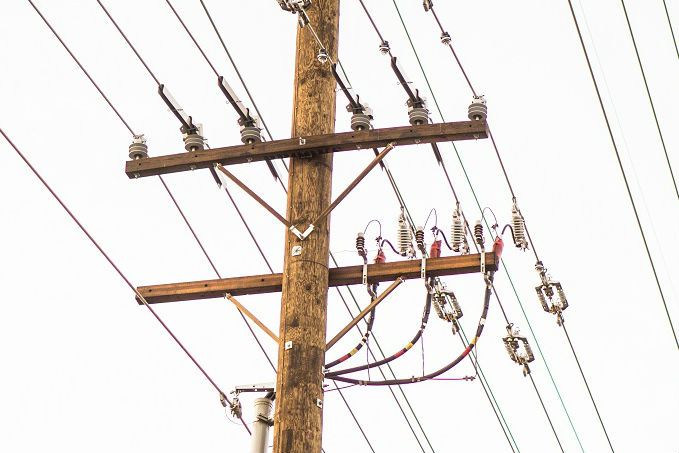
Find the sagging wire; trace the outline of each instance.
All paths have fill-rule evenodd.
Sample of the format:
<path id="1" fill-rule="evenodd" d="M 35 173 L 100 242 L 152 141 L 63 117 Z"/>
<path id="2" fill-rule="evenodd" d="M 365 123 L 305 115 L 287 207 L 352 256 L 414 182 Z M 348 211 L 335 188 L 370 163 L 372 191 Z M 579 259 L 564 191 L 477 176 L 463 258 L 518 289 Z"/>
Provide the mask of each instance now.
<path id="1" fill-rule="evenodd" d="M 84 226 L 62 200 L 26 157 L 16 146 L 0 127 L 0 133 L 47 190 L 65 211 L 71 219 L 85 235 L 126 284 L 134 293 L 136 298 L 144 305 L 161 325 L 214 388 L 218 392 L 221 404 L 226 407 L 226 404 L 232 405 L 232 403 L 221 389 L 183 344 L 135 287 Z M 250 430 L 242 417 L 240 420 L 246 430 L 251 434 Z"/>
<path id="2" fill-rule="evenodd" d="M 390 362 L 403 355 L 415 345 L 421 337 L 427 324 L 430 312 L 432 296 L 428 291 L 426 299 L 420 326 L 417 332 L 407 345 L 395 353 L 381 360 L 351 368 L 329 372 L 324 375 L 329 378 L 355 372 L 377 367 Z M 336 361 L 324 366 L 328 369 L 340 362 Z"/>
<path id="3" fill-rule="evenodd" d="M 446 372 L 454 367 L 468 355 L 472 350 L 479 339 L 482 333 L 488 311 L 490 298 L 492 291 L 492 283 L 494 276 L 494 272 L 489 272 L 484 274 L 485 284 L 485 291 L 483 309 L 474 338 L 459 356 L 451 362 L 438 370 L 431 373 L 416 377 L 378 381 L 353 379 L 342 376 L 333 376 L 328 378 L 338 381 L 353 384 L 372 386 L 386 386 L 407 384 L 425 381 L 437 377 Z"/>

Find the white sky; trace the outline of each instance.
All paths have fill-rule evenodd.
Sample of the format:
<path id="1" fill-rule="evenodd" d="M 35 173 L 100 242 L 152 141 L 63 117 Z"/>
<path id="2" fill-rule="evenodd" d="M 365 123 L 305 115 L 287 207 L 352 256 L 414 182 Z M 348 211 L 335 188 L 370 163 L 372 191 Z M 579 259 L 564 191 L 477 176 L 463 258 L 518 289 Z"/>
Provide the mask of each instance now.
<path id="1" fill-rule="evenodd" d="M 487 97 L 495 137 L 539 253 L 554 278 L 562 282 L 571 306 L 565 313 L 568 329 L 616 450 L 670 452 L 679 449 L 679 359 L 565 1 L 488 2 L 436 2 L 436 8 L 476 89 Z M 250 447 L 247 434 L 225 416 L 215 391 L 144 308 L 23 164 L 5 141 L 0 142 L 2 194 L 1 308 L 0 451 L 243 451 Z M 0 22 L 0 125 L 137 285 L 215 278 L 212 271 L 157 178 L 129 181 L 123 171 L 130 135 L 25 0 L 4 1 Z M 585 12 L 590 31 L 581 22 L 674 323 L 679 327 L 679 209 L 618 1 L 575 1 L 580 19 Z M 36 3 L 135 130 L 146 134 L 152 156 L 183 151 L 178 123 L 156 94 L 156 86 L 94 1 L 41 1 Z M 157 76 L 204 129 L 212 147 L 239 144 L 236 116 L 219 91 L 214 76 L 164 1 L 106 1 L 108 7 Z M 223 2 L 206 1 L 275 138 L 289 137 L 296 21 L 270 0 Z M 169 303 L 156 309 L 226 392 L 241 384 L 274 381 L 273 373 L 234 309 L 227 301 Z M 436 381 L 403 387 L 435 451 L 510 451 L 479 382 Z M 532 256 L 507 244 L 503 258 L 585 451 L 607 451 L 607 444 L 564 336 L 553 317 L 543 312 L 532 289 L 539 281 Z M 205 171 L 172 175 L 165 178 L 224 277 L 268 272 L 228 199 Z M 530 382 L 504 351 L 505 323 L 495 301 L 478 347 L 479 359 L 521 452 L 559 451 Z M 405 97 L 357 0 L 344 0 L 341 11 L 340 57 L 355 89 L 374 109 L 376 127 L 407 125 Z M 661 1 L 629 0 L 628 8 L 673 167 L 679 172 L 679 67 Z M 440 44 L 434 19 L 414 0 L 399 4 L 447 122 L 464 120 L 471 96 L 448 49 Z M 394 238 L 398 207 L 384 174 L 376 169 L 332 214 L 331 247 L 341 265 L 359 264 L 353 240 L 371 218 L 381 220 L 386 238 Z M 431 207 L 438 209 L 438 226 L 448 232 L 454 199 L 428 146 L 397 148 L 387 159 L 416 223 L 423 223 Z M 420 451 L 388 389 L 354 387 L 343 391 L 376 451 Z M 387 355 L 405 346 L 417 329 L 425 296 L 421 281 L 410 281 L 398 288 L 378 310 L 374 332 Z M 482 206 L 491 206 L 502 226 L 510 220 L 511 199 L 489 141 L 460 142 L 457 148 Z M 370 451 L 336 391 L 325 394 L 324 444 L 325 452 Z M 432 101 L 391 2 L 366 1 L 376 21 L 415 86 Z M 217 68 L 245 101 L 245 95 L 197 0 L 176 0 L 175 5 Z M 230 189 L 277 271 L 282 267 L 283 227 L 234 185 Z M 581 451 L 532 337 L 528 335 L 537 357 L 530 367 L 566 451 Z M 437 369 L 461 352 L 460 342 L 433 312 L 424 336 L 426 369 Z M 480 275 L 444 278 L 457 294 L 464 310 L 463 327 L 471 336 L 481 309 L 483 285 Z M 283 212 L 285 194 L 260 163 L 235 167 L 233 171 Z M 372 158 L 371 150 L 337 154 L 332 191 L 337 195 Z M 440 146 L 469 221 L 481 216 L 451 145 Z M 496 288 L 511 321 L 528 334 L 528 326 L 505 272 L 497 272 Z M 276 331 L 278 327 L 279 295 L 238 298 Z M 420 345 L 392 364 L 398 377 L 422 374 Z M 335 290 L 329 293 L 329 338 L 350 319 Z M 328 353 L 329 361 L 351 349 L 360 336 L 354 331 Z M 338 98 L 337 131 L 350 128 L 344 98 Z M 445 375 L 456 378 L 474 373 L 467 360 Z M 245 420 L 252 420 L 252 396 L 242 396 Z M 666 2 L 676 28 L 679 3 Z M 261 333 L 267 351 L 276 358 L 276 345 Z M 347 363 L 352 366 L 366 361 L 365 349 Z M 354 287 L 360 305 L 368 304 L 364 289 Z"/>

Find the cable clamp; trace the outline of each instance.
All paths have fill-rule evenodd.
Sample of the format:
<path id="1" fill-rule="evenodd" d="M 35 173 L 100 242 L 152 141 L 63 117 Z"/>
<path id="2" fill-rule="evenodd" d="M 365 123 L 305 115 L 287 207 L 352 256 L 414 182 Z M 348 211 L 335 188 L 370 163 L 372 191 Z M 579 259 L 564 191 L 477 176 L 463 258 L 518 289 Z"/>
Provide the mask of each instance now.
<path id="1" fill-rule="evenodd" d="M 363 266 L 362 275 L 362 283 L 363 285 L 367 285 L 368 280 L 367 279 L 367 274 L 368 266 L 367 262 L 364 262 Z"/>
<path id="2" fill-rule="evenodd" d="M 422 258 L 421 263 L 421 278 L 425 280 L 425 286 L 426 284 L 426 258 Z"/>
<path id="3" fill-rule="evenodd" d="M 486 270 L 485 252 L 482 249 L 481 253 L 480 262 L 480 270 L 482 274 L 485 274 Z"/>

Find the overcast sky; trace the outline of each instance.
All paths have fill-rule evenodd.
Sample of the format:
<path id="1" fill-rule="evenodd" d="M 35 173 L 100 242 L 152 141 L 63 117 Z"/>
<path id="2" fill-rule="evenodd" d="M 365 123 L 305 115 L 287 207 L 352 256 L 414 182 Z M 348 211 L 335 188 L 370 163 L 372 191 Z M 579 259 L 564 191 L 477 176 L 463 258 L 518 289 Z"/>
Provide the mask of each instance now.
<path id="1" fill-rule="evenodd" d="M 571 306 L 564 313 L 571 338 L 616 451 L 676 452 L 679 447 L 679 357 L 565 0 L 554 2 L 438 1 L 434 5 L 476 90 L 487 96 L 489 117 L 506 169 L 540 256 L 555 280 L 562 282 Z M 4 140 L 0 142 L 0 179 L 2 183 L 0 345 L 0 451 L 245 451 L 250 447 L 247 433 L 221 407 L 217 393 L 81 233 Z M 132 137 L 25 0 L 7 0 L 0 16 L 0 125 L 136 285 L 216 278 L 158 178 L 128 179 L 123 170 Z M 679 207 L 619 1 L 574 1 L 622 159 L 674 324 L 679 328 Z M 414 436 L 387 387 L 351 387 L 342 391 L 376 451 L 435 451 L 512 451 L 478 380 L 426 382 L 402 387 L 421 427 L 396 388 Z M 509 319 L 527 336 L 536 355 L 531 371 L 565 451 L 609 451 L 607 443 L 565 337 L 552 315 L 543 312 L 533 290 L 539 282 L 533 254 L 516 249 L 505 235 L 505 270 L 496 273 L 496 290 Z M 151 156 L 183 152 L 179 123 L 158 97 L 155 84 L 94 0 L 35 1 L 136 133 L 145 133 Z M 163 0 L 105 2 L 111 12 L 161 82 L 204 129 L 211 147 L 239 144 L 237 117 L 217 87 L 216 78 Z M 296 19 L 271 0 L 206 2 L 275 139 L 290 137 Z M 275 381 L 274 373 L 232 304 L 220 299 L 164 304 L 156 310 L 225 392 L 239 385 Z M 207 170 L 170 175 L 165 179 L 223 277 L 269 272 L 223 189 L 218 190 Z M 478 347 L 478 360 L 521 452 L 560 451 L 532 386 L 504 350 L 505 321 L 494 299 Z M 379 40 L 357 0 L 343 0 L 340 17 L 339 56 L 355 90 L 374 110 L 375 128 L 407 125 L 406 95 L 378 48 Z M 628 0 L 627 5 L 672 166 L 679 173 L 679 66 L 662 1 Z M 481 207 L 492 207 L 501 226 L 510 221 L 511 197 L 489 140 L 459 142 L 439 146 L 466 215 L 472 222 L 481 217 L 470 183 Z M 437 25 L 418 0 L 397 3 L 446 121 L 465 121 L 471 94 L 448 48 L 441 45 Z M 331 219 L 331 248 L 340 265 L 357 265 L 354 237 L 372 219 L 381 220 L 384 237 L 394 240 L 399 208 L 384 172 L 376 168 L 334 212 Z M 386 159 L 416 223 L 422 225 L 431 209 L 436 207 L 439 227 L 448 232 L 455 201 L 429 146 L 397 147 Z M 421 281 L 404 282 L 378 309 L 373 333 L 388 356 L 403 347 L 417 331 L 426 294 Z M 424 358 L 419 344 L 392 364 L 397 377 L 411 377 L 442 367 L 463 351 L 459 340 L 433 311 L 424 335 Z M 428 98 L 433 121 L 442 121 L 392 2 L 368 0 L 366 4 L 412 83 Z M 323 446 L 326 452 L 371 451 L 336 390 L 325 394 Z M 174 0 L 174 4 L 218 70 L 247 104 L 245 94 L 198 0 Z M 228 187 L 277 273 L 282 269 L 284 227 L 234 185 Z M 462 324 L 469 337 L 476 328 L 485 286 L 479 274 L 444 279 L 463 305 Z M 262 162 L 231 169 L 282 213 L 286 196 Z M 370 150 L 339 153 L 334 160 L 333 193 L 338 194 L 373 157 Z M 278 331 L 279 294 L 238 298 L 273 330 Z M 351 319 L 336 291 L 331 290 L 328 303 L 328 339 Z M 361 338 L 354 330 L 327 353 L 328 362 L 348 352 Z M 345 98 L 337 101 L 336 131 L 350 130 Z M 445 377 L 474 375 L 470 361 L 463 361 Z M 242 395 L 244 420 L 251 422 L 253 395 Z M 679 3 L 666 1 L 675 29 L 679 26 Z M 364 288 L 351 288 L 361 308 L 370 302 Z M 267 352 L 275 360 L 276 344 L 258 331 Z M 366 348 L 346 363 L 351 367 L 366 362 Z M 372 225 L 366 236 L 372 257 L 377 229 Z M 346 289 L 340 291 L 355 314 L 356 306 Z"/>

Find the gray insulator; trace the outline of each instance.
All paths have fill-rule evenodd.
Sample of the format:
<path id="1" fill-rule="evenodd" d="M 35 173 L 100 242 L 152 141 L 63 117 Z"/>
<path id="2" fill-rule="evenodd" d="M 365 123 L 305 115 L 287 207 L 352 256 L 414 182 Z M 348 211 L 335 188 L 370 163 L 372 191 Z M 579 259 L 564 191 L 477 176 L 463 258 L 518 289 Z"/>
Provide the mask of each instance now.
<path id="1" fill-rule="evenodd" d="M 148 148 L 144 140 L 135 138 L 133 142 L 129 147 L 129 158 L 133 160 L 142 159 L 148 157 Z"/>
<path id="2" fill-rule="evenodd" d="M 369 115 L 361 113 L 357 113 L 352 115 L 351 120 L 351 129 L 355 131 L 365 130 L 369 130 L 371 124 L 370 122 L 371 118 Z"/>
<path id="3" fill-rule="evenodd" d="M 258 143 L 262 141 L 261 133 L 261 129 L 257 127 L 253 126 L 243 126 L 240 131 L 241 137 L 241 141 L 245 144 Z"/>
<path id="4" fill-rule="evenodd" d="M 470 105 L 468 109 L 468 118 L 472 120 L 485 120 L 487 117 L 487 108 L 485 99 L 483 96 L 474 97 L 473 101 Z"/>
<path id="5" fill-rule="evenodd" d="M 409 120 L 410 124 L 415 126 L 416 125 L 420 125 L 427 124 L 429 120 L 428 111 L 425 107 L 410 107 L 408 110 Z"/>
<path id="6" fill-rule="evenodd" d="M 183 137 L 183 140 L 185 144 L 185 149 L 190 152 L 196 151 L 200 151 L 204 150 L 204 138 L 200 135 L 196 133 L 191 133 L 193 134 L 188 134 Z"/>

